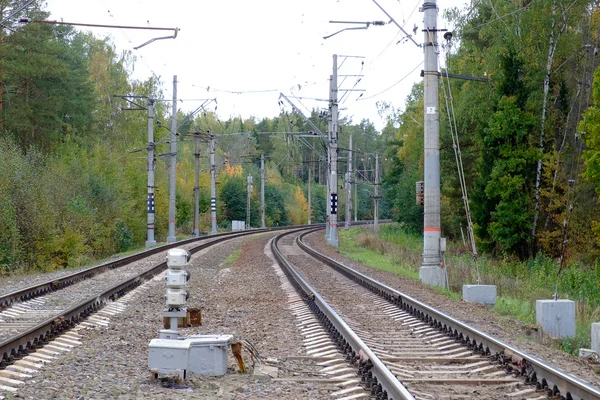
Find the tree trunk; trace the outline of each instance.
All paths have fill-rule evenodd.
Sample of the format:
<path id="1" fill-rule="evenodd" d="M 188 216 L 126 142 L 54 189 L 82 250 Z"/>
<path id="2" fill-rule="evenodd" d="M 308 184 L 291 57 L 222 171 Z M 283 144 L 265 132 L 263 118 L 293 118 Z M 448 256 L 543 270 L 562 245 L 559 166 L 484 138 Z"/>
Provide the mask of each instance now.
<path id="1" fill-rule="evenodd" d="M 552 188 L 552 192 L 554 192 L 556 187 L 560 166 L 560 159 L 565 146 L 568 132 L 569 128 L 569 123 L 572 112 L 577 101 L 573 101 L 567 115 L 564 132 L 561 143 L 558 149 L 556 162 L 555 165 L 555 170 L 553 176 Z M 576 94 L 574 98 L 578 100 L 581 90 L 581 85 L 578 85 L 578 89 Z M 545 224 L 545 229 L 547 229 L 549 225 L 550 221 L 550 216 L 547 216 Z M 553 198 L 550 198 L 550 205 L 552 205 Z"/>
<path id="2" fill-rule="evenodd" d="M 558 43 L 560 37 L 565 28 L 564 24 L 558 32 L 555 32 L 556 22 L 556 17 L 557 1 L 553 0 L 552 7 L 552 25 L 551 25 L 545 76 L 543 86 L 543 97 L 539 144 L 539 157 L 537 165 L 536 177 L 535 196 L 534 214 L 532 230 L 532 238 L 534 244 L 537 228 L 537 224 L 539 216 L 542 167 L 542 160 L 544 152 L 544 142 L 545 126 L 547 114 L 547 108 L 551 71 L 554 57 Z"/>
<path id="3" fill-rule="evenodd" d="M 0 130 L 3 129 L 3 85 L 2 72 L 0 69 Z M 2 46 L 3 42 L 3 30 L 4 29 L 0 28 L 0 47 Z M 0 4 L 0 19 L 2 19 L 4 8 L 3 4 Z"/>

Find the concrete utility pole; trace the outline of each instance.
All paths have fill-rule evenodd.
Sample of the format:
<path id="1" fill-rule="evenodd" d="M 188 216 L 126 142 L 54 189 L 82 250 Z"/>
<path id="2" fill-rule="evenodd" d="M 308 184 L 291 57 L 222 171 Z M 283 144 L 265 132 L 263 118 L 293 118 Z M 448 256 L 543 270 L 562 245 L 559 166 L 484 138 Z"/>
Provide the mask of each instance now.
<path id="1" fill-rule="evenodd" d="M 194 132 L 195 148 L 195 175 L 194 198 L 194 220 L 193 237 L 199 237 L 199 189 L 200 159 L 200 132 Z"/>
<path id="2" fill-rule="evenodd" d="M 338 140 L 337 136 L 338 124 L 338 96 L 337 73 L 338 71 L 337 54 L 333 54 L 333 71 L 331 84 L 330 99 L 331 125 L 330 144 L 330 204 L 331 214 L 329 223 L 330 225 L 330 234 L 327 242 L 332 246 L 339 247 L 338 229 L 337 224 L 337 206 L 338 202 L 337 185 L 338 181 L 337 176 L 337 148 Z"/>
<path id="3" fill-rule="evenodd" d="M 210 168 L 211 190 L 211 234 L 217 234 L 216 221 L 217 223 L 216 210 L 216 178 L 215 155 L 215 136 L 208 131 L 210 139 Z"/>
<path id="4" fill-rule="evenodd" d="M 358 166 L 355 166 L 354 171 L 353 177 L 354 189 L 354 222 L 357 222 L 358 208 L 358 189 L 357 170 Z M 359 156 L 355 157 L 358 158 L 358 157 Z"/>
<path id="5" fill-rule="evenodd" d="M 376 153 L 375 156 L 376 161 L 375 172 L 375 178 L 374 193 L 375 191 L 374 200 L 374 230 L 376 233 L 379 229 L 378 220 L 378 214 L 379 210 L 378 205 L 379 199 L 380 197 L 378 192 L 379 178 L 379 168 L 378 153 Z"/>
<path id="6" fill-rule="evenodd" d="M 312 165 L 310 165 L 308 171 L 308 209 L 307 224 L 311 226 L 311 215 L 312 211 L 311 200 L 311 191 L 312 171 Z"/>
<path id="7" fill-rule="evenodd" d="M 445 277 L 444 272 L 440 267 L 440 238 L 441 234 L 440 221 L 440 169 L 439 146 L 439 113 L 438 90 L 438 78 L 437 7 L 436 0 L 425 0 L 423 5 L 425 29 L 423 46 L 424 50 L 424 240 L 423 259 L 419 273 L 421 281 L 430 285 L 445 287 Z"/>
<path id="8" fill-rule="evenodd" d="M 346 184 L 346 204 L 345 225 L 345 229 L 349 229 L 351 224 L 351 205 L 352 197 L 351 199 L 352 179 L 352 136 L 350 133 L 349 140 L 349 146 L 347 163 Z"/>
<path id="9" fill-rule="evenodd" d="M 265 200 L 264 196 L 265 186 L 265 174 L 264 159 L 264 155 L 265 154 L 261 155 L 261 228 L 265 228 L 266 227 L 265 222 Z"/>
<path id="10" fill-rule="evenodd" d="M 248 175 L 247 180 L 247 199 L 246 220 L 246 229 L 250 229 L 250 213 L 251 209 L 250 205 L 251 195 L 253 188 L 253 179 L 251 175 Z"/>
<path id="11" fill-rule="evenodd" d="M 173 75 L 173 91 L 172 114 L 171 129 L 170 152 L 170 179 L 169 202 L 169 225 L 167 242 L 171 243 L 176 241 L 175 230 L 175 210 L 176 188 L 176 178 L 177 146 L 177 76 Z"/>
<path id="12" fill-rule="evenodd" d="M 331 127 L 332 123 L 331 112 L 329 112 L 327 124 L 328 136 L 328 145 L 326 155 L 326 180 L 327 200 L 325 201 L 330 201 L 331 197 L 331 132 Z M 331 205 L 327 203 L 326 208 L 326 233 L 325 237 L 328 242 L 330 237 L 331 227 Z M 330 97 L 332 90 L 332 76 L 330 76 Z"/>
<path id="13" fill-rule="evenodd" d="M 155 162 L 154 141 L 154 99 L 148 99 L 148 167 L 147 206 L 147 240 L 145 244 L 146 248 L 155 246 L 156 242 L 154 237 L 155 223 L 154 189 L 155 178 L 154 175 Z"/>

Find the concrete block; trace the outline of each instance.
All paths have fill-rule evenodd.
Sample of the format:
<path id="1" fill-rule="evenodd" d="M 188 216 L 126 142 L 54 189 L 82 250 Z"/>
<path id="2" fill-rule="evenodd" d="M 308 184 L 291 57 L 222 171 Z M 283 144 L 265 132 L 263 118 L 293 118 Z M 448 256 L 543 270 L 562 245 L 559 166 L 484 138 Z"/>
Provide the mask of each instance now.
<path id="1" fill-rule="evenodd" d="M 599 355 L 600 355 L 600 322 L 594 322 L 596 323 L 592 323 L 591 332 L 591 349 L 594 351 Z"/>
<path id="2" fill-rule="evenodd" d="M 263 365 L 258 365 L 254 370 L 253 374 L 258 377 L 271 378 L 277 378 L 278 376 L 278 368 L 273 366 Z"/>
<path id="3" fill-rule="evenodd" d="M 543 331 L 555 337 L 561 338 L 566 337 L 574 337 L 576 332 L 575 311 L 575 302 L 568 300 L 551 300 L 536 300 L 536 322 L 542 327 Z"/>
<path id="4" fill-rule="evenodd" d="M 594 350 L 590 349 L 580 348 L 579 351 L 579 357 L 588 358 L 595 358 L 597 357 L 597 353 Z"/>
<path id="5" fill-rule="evenodd" d="M 463 301 L 468 302 L 484 304 L 495 304 L 497 295 L 497 289 L 495 285 L 463 285 L 462 292 Z"/>
<path id="6" fill-rule="evenodd" d="M 420 281 L 428 285 L 433 286 L 438 286 L 446 289 L 446 282 L 445 269 L 435 266 L 421 266 L 419 270 L 419 277 Z"/>

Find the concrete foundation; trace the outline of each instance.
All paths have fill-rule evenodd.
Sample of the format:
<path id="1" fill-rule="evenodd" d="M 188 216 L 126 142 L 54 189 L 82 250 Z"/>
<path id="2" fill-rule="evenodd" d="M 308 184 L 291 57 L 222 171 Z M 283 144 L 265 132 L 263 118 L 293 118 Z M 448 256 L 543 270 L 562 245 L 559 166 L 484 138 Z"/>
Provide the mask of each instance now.
<path id="1" fill-rule="evenodd" d="M 561 338 L 566 337 L 574 337 L 576 332 L 575 311 L 575 302 L 568 300 L 536 300 L 536 323 L 542 326 L 543 331 L 555 337 Z"/>
<path id="2" fill-rule="evenodd" d="M 421 266 L 419 270 L 419 277 L 420 281 L 428 285 L 433 286 L 438 286 L 446 289 L 446 282 L 445 269 L 435 266 Z"/>
<path id="3" fill-rule="evenodd" d="M 597 357 L 597 353 L 594 350 L 590 349 L 580 348 L 579 351 L 579 357 L 588 358 L 593 358 Z"/>
<path id="4" fill-rule="evenodd" d="M 597 323 L 592 323 L 591 334 L 591 349 L 596 352 L 596 354 L 600 355 L 600 322 L 595 322 Z"/>
<path id="5" fill-rule="evenodd" d="M 495 304 L 497 295 L 497 289 L 495 285 L 463 285 L 462 292 L 462 297 L 465 302 L 469 302 L 483 304 Z"/>

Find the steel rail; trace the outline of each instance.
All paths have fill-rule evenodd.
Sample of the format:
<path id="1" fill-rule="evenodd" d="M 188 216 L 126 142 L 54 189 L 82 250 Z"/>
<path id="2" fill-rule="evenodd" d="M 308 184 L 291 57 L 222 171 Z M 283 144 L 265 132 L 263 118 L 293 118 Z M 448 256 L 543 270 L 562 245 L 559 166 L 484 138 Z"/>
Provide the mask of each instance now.
<path id="1" fill-rule="evenodd" d="M 69 309 L 60 313 L 21 333 L 0 343 L 0 370 L 11 364 L 16 360 L 25 356 L 46 344 L 62 332 L 72 327 L 100 308 L 109 301 L 121 296 L 167 268 L 166 261 L 145 270 L 134 278 L 129 278 L 98 295 L 92 297 Z M 192 254 L 224 241 L 240 237 L 270 231 L 266 229 L 257 229 L 250 231 L 229 233 L 204 237 L 209 239 L 216 238 L 216 240 L 201 244 L 188 251 Z M 161 250 L 197 240 L 195 237 L 194 240 L 182 241 L 166 246 L 161 246 Z M 151 251 L 146 251 L 135 255 L 138 259 L 148 255 L 155 254 Z M 281 228 L 275 228 L 272 230 L 290 229 L 286 227 Z"/>
<path id="2" fill-rule="evenodd" d="M 507 344 L 446 314 L 431 307 L 395 289 L 371 278 L 342 263 L 320 253 L 308 246 L 302 239 L 311 232 L 307 232 L 296 238 L 298 245 L 309 254 L 320 261 L 332 267 L 407 312 L 436 328 L 447 335 L 466 344 L 468 348 L 480 354 L 492 356 L 506 366 L 516 361 L 517 365 L 511 365 L 511 370 L 525 378 L 525 383 L 545 390 L 549 396 L 563 395 L 565 399 L 581 400 L 600 399 L 600 389 L 578 378 L 548 364 L 537 358 Z"/>
<path id="3" fill-rule="evenodd" d="M 285 258 L 277 246 L 279 240 L 283 237 L 298 231 L 294 231 L 281 234 L 272 240 L 271 247 L 272 252 L 278 262 L 295 287 L 328 330 L 332 338 L 337 344 L 339 349 L 346 354 L 348 361 L 359 361 L 360 365 L 359 372 L 362 376 L 362 380 L 377 398 L 400 400 L 414 400 L 414 398 L 383 363 L 353 331 L 346 323 L 327 303 L 315 290 L 291 265 Z M 313 232 L 318 229 L 313 229 L 304 234 Z M 367 359 L 358 356 L 363 353 Z"/>
<path id="4" fill-rule="evenodd" d="M 106 262 L 71 274 L 22 289 L 17 290 L 4 295 L 0 296 L 0 311 L 15 302 L 28 300 L 65 287 L 104 272 L 108 270 L 117 268 L 127 264 L 149 256 L 178 246 L 185 245 L 198 241 L 224 236 L 232 235 L 239 232 L 229 232 L 225 233 L 188 239 L 142 251 L 120 259 Z M 265 231 L 265 228 L 258 230 L 254 230 L 251 232 Z"/>

